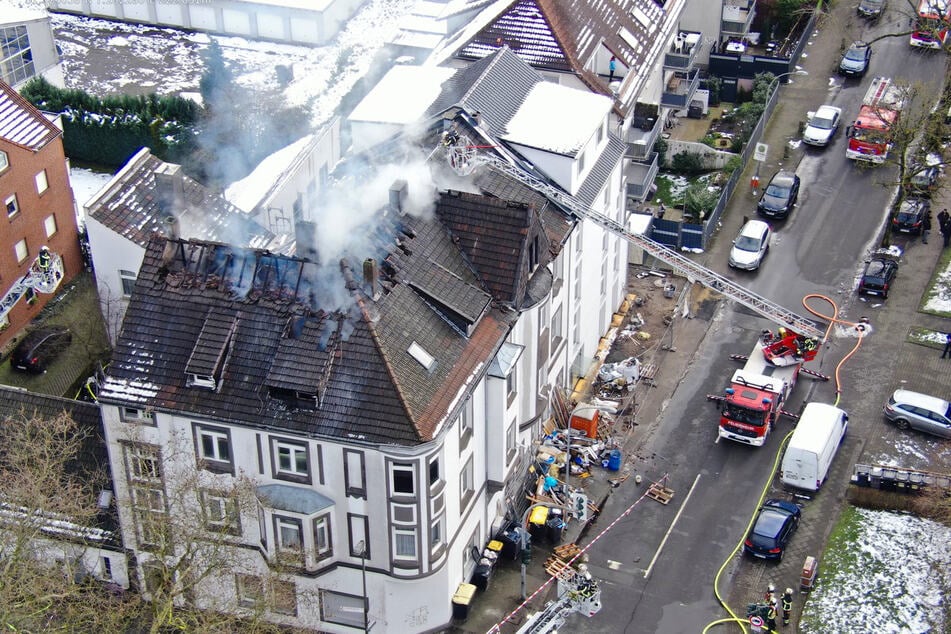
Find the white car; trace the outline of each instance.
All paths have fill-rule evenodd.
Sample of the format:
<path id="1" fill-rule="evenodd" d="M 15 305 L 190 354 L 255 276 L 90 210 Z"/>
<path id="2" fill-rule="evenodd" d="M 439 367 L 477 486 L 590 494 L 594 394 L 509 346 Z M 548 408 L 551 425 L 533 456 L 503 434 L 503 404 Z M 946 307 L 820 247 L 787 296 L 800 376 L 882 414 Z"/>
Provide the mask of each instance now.
<path id="1" fill-rule="evenodd" d="M 758 220 L 749 220 L 742 227 L 737 237 L 733 242 L 733 246 L 730 252 L 729 263 L 731 267 L 747 270 L 753 270 L 757 269 L 768 251 L 772 232 L 770 227 L 766 222 Z"/>
<path id="2" fill-rule="evenodd" d="M 829 105 L 823 105 L 816 112 L 812 113 L 802 135 L 802 141 L 809 145 L 824 147 L 829 144 L 838 129 L 842 112 L 840 108 Z"/>

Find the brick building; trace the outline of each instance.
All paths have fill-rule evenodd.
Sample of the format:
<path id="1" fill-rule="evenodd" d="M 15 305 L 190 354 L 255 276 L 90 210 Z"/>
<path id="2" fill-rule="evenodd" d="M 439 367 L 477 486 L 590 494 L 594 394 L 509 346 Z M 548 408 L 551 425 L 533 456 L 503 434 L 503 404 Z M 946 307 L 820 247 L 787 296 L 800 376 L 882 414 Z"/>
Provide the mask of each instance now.
<path id="1" fill-rule="evenodd" d="M 0 218 L 0 349 L 16 338 L 52 297 L 56 287 L 69 280 L 83 269 L 79 243 L 74 199 L 62 139 L 62 130 L 51 116 L 45 115 L 24 99 L 5 82 L 0 81 L 0 196 L 5 212 Z M 41 266 L 52 266 L 58 273 L 42 282 L 28 283 L 47 271 Z M 48 247 L 53 257 L 51 264 L 42 263 L 38 257 L 43 246 Z"/>

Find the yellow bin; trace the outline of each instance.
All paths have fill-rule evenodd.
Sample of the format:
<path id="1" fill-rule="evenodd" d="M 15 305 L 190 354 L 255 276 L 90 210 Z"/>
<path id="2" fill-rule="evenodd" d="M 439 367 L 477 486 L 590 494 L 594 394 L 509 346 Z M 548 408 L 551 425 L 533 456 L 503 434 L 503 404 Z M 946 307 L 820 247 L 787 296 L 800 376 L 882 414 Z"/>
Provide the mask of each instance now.
<path id="1" fill-rule="evenodd" d="M 547 520 L 549 512 L 549 508 L 545 506 L 537 506 L 532 511 L 529 518 L 530 523 L 538 525 L 544 525 Z"/>

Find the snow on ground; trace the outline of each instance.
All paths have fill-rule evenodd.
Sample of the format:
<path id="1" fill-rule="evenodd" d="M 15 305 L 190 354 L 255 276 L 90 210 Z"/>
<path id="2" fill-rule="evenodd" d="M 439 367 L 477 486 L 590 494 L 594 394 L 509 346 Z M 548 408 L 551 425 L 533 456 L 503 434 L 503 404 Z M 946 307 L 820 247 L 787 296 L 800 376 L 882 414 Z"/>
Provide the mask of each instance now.
<path id="1" fill-rule="evenodd" d="M 939 274 L 931 295 L 926 302 L 923 308 L 925 311 L 951 314 L 951 261 L 949 261 L 949 265 Z"/>
<path id="2" fill-rule="evenodd" d="M 415 0 L 368 0 L 330 45 L 313 47 L 252 40 L 240 37 L 221 36 L 62 14 L 51 14 L 51 21 L 64 63 L 67 85 L 100 95 L 117 92 L 175 94 L 195 92 L 204 69 L 203 53 L 214 39 L 220 46 L 224 57 L 238 84 L 252 92 L 280 94 L 289 106 L 310 106 L 312 113 L 311 128 L 317 128 L 331 118 L 343 98 L 370 67 L 375 55 L 396 32 L 399 19 L 412 8 Z M 276 66 L 287 66 L 293 70 L 293 79 L 284 87 L 278 82 Z"/>
<path id="3" fill-rule="evenodd" d="M 839 533 L 848 536 L 838 543 L 833 540 L 826 549 L 819 577 L 805 604 L 799 631 L 807 634 L 869 634 L 923 634 L 929 632 L 946 632 L 943 616 L 945 609 L 944 602 L 951 583 L 946 571 L 951 569 L 951 551 L 946 547 L 951 535 L 951 528 L 907 514 L 856 508 L 856 522 L 850 522 L 852 529 Z"/>
<path id="4" fill-rule="evenodd" d="M 84 205 L 110 181 L 113 175 L 109 173 L 94 171 L 85 168 L 71 167 L 69 172 L 70 182 L 72 187 L 77 208 L 77 222 L 81 227 L 84 223 Z"/>

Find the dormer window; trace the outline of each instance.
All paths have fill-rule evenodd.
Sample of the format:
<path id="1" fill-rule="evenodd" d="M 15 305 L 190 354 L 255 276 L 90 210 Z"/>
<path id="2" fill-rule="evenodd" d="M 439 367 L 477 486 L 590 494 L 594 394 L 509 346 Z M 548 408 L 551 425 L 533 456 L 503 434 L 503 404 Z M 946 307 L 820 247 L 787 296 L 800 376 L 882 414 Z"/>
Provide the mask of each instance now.
<path id="1" fill-rule="evenodd" d="M 216 382 L 214 376 L 191 374 L 187 374 L 186 387 L 199 387 L 213 390 L 216 389 Z"/>

